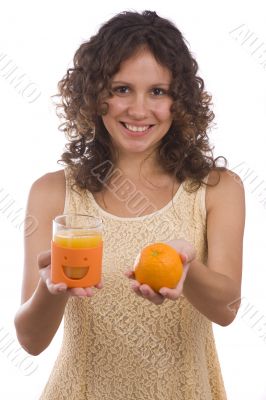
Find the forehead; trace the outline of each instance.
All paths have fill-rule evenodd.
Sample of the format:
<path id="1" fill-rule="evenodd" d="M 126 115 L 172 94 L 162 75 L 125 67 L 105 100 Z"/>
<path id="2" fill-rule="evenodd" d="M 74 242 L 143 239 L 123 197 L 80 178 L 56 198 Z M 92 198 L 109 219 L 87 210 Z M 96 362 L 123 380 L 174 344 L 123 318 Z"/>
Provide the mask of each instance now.
<path id="1" fill-rule="evenodd" d="M 171 80 L 172 73 L 169 69 L 158 62 L 150 51 L 146 49 L 139 51 L 121 63 L 119 71 L 113 76 L 112 81 L 125 81 L 127 82 L 134 81 L 132 82 L 139 81 L 153 82 L 154 80 L 159 83 L 169 84 Z"/>

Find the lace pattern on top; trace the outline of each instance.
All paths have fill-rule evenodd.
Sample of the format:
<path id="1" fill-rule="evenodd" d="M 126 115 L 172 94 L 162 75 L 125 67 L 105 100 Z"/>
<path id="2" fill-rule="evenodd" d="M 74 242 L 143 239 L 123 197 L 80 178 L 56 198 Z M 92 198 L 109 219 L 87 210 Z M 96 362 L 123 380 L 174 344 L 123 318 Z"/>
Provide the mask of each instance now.
<path id="1" fill-rule="evenodd" d="M 143 217 L 129 218 L 116 217 L 101 209 L 88 191 L 82 190 L 76 192 L 71 189 L 71 176 L 66 168 L 66 193 L 65 212 L 88 213 L 102 218 L 104 247 L 103 256 L 103 270 L 104 288 L 96 292 L 93 298 L 70 298 L 65 309 L 63 342 L 52 372 L 40 400 L 198 400 L 226 400 L 225 392 L 215 345 L 211 322 L 199 312 L 182 296 L 176 301 L 166 300 L 160 307 L 135 295 L 130 288 L 130 282 L 123 274 L 126 269 L 131 268 L 136 256 L 142 247 L 151 242 L 183 238 L 195 244 L 198 259 L 205 263 L 207 256 L 205 194 L 205 185 L 193 193 L 186 192 L 186 183 L 181 186 L 171 202 L 161 210 Z"/>

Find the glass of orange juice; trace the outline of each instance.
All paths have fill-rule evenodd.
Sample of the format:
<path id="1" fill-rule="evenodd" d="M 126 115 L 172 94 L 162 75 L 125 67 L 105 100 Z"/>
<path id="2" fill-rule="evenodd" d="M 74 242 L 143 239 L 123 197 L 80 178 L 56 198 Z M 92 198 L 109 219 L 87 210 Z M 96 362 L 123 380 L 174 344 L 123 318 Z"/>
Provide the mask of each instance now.
<path id="1" fill-rule="evenodd" d="M 101 279 L 103 242 L 102 237 L 102 221 L 100 218 L 88 215 L 76 214 L 58 215 L 53 221 L 53 237 L 51 243 L 51 279 L 53 283 L 57 283 L 62 282 L 66 283 L 68 287 L 86 287 L 93 286 L 99 283 Z"/>

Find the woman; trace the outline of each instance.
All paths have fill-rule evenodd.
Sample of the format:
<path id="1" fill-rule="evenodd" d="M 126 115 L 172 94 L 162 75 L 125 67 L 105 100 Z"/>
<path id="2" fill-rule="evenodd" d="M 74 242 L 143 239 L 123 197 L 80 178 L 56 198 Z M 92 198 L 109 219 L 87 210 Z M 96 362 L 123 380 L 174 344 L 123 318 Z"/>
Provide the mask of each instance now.
<path id="1" fill-rule="evenodd" d="M 207 132 L 214 115 L 210 110 L 211 97 L 204 90 L 204 81 L 197 75 L 198 65 L 190 53 L 180 32 L 171 22 L 158 16 L 155 12 L 146 11 L 142 13 L 123 12 L 105 23 L 96 35 L 80 46 L 74 57 L 74 65 L 59 83 L 59 93 L 65 121 L 61 128 L 68 136 L 69 142 L 62 158 L 66 168 L 43 176 L 34 183 L 29 194 L 27 212 L 39 220 L 39 229 L 25 239 L 25 264 L 21 306 L 15 319 L 18 340 L 30 354 L 38 355 L 50 344 L 64 315 L 65 319 L 63 344 L 41 399 L 80 399 L 192 400 L 227 399 L 224 388 L 212 330 L 212 321 L 225 327 L 233 321 L 237 312 L 241 291 L 242 247 L 244 224 L 244 188 L 237 176 L 225 168 L 219 168 L 210 149 Z M 50 247 L 52 219 L 57 215 L 71 212 L 94 215 L 103 218 L 104 231 L 103 280 L 97 287 L 69 289 L 64 283 L 52 284 L 50 277 Z M 159 294 L 146 285 L 140 285 L 134 278 L 133 264 L 136 256 L 147 243 L 165 241 L 181 253 L 185 268 L 181 281 L 175 289 L 162 288 Z"/>

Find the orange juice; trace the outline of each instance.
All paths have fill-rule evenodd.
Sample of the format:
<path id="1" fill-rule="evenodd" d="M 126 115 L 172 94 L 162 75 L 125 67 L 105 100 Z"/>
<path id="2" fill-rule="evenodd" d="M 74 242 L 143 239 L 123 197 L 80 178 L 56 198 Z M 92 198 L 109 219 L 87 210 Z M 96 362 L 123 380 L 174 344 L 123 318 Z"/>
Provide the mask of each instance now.
<path id="1" fill-rule="evenodd" d="M 62 232 L 58 231 L 54 238 L 54 242 L 61 246 L 61 247 L 74 248 L 89 248 L 98 246 L 102 239 L 102 237 L 99 233 L 95 233 L 89 232 L 88 234 L 84 233 L 84 231 L 77 232 L 69 231 L 71 232 L 63 231 Z"/>

